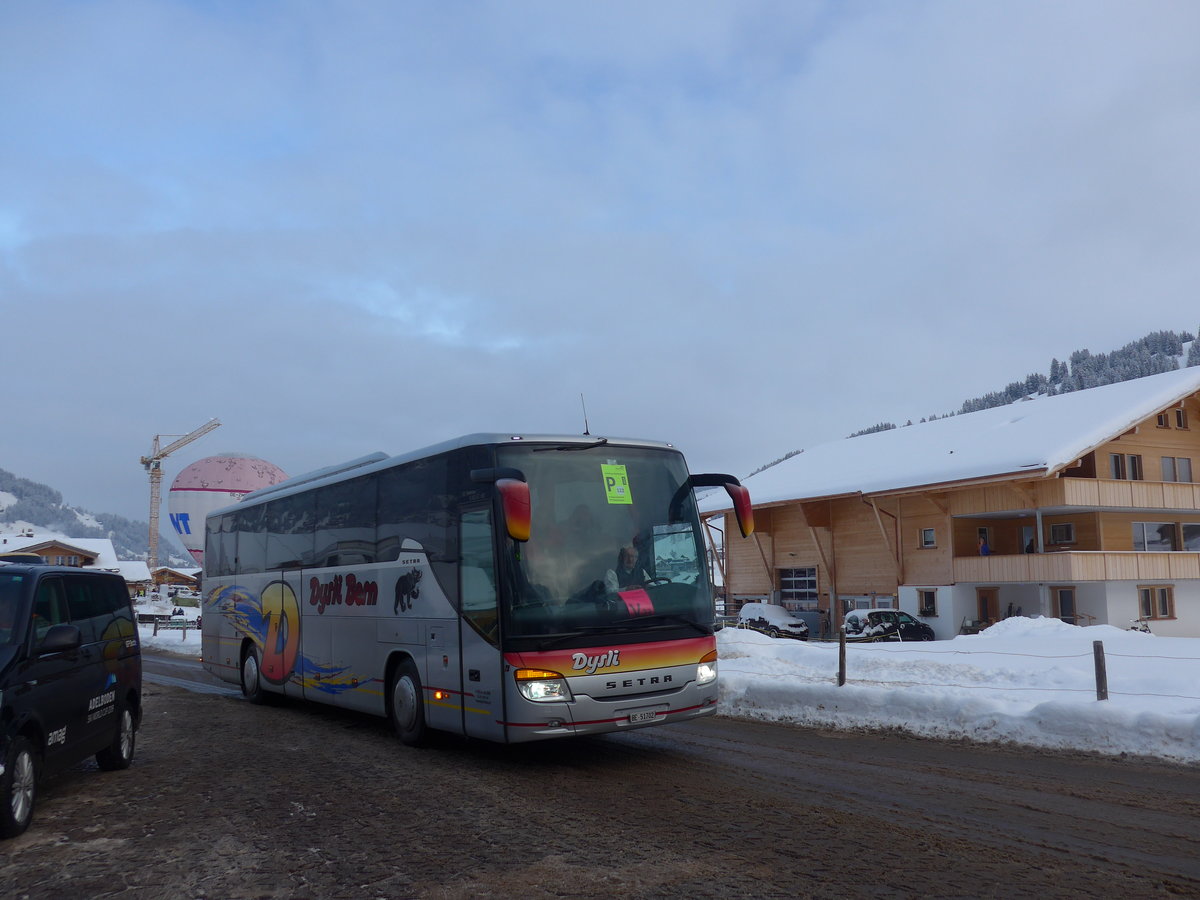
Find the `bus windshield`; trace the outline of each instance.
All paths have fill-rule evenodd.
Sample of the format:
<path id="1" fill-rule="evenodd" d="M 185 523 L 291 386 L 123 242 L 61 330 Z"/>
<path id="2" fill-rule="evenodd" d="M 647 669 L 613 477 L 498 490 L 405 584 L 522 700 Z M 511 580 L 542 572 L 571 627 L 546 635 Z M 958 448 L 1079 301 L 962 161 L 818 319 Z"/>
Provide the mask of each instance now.
<path id="1" fill-rule="evenodd" d="M 522 470 L 529 484 L 532 510 L 530 539 L 523 543 L 507 541 L 508 583 L 504 631 L 508 638 L 556 636 L 565 641 L 610 633 L 681 628 L 692 633 L 712 633 L 713 603 L 694 500 L 689 489 L 672 522 L 670 510 L 673 498 L 689 477 L 682 455 L 676 451 L 605 444 L 594 446 L 506 446 L 498 449 L 498 464 Z"/>

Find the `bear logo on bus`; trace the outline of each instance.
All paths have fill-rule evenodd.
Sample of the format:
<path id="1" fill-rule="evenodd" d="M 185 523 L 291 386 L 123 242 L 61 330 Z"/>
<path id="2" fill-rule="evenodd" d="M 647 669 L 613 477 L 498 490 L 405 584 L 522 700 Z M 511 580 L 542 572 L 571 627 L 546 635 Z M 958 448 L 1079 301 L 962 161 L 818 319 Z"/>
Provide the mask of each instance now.
<path id="1" fill-rule="evenodd" d="M 413 607 L 413 601 L 419 598 L 419 583 L 423 574 L 421 570 L 415 568 L 398 578 L 395 588 L 394 614 L 404 611 L 410 611 Z"/>

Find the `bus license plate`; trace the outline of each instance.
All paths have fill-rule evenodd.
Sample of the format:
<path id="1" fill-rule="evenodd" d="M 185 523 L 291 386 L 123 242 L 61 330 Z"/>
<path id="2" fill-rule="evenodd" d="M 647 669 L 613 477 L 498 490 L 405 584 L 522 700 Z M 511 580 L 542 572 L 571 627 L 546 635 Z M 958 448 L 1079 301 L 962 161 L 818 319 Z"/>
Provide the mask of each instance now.
<path id="1" fill-rule="evenodd" d="M 659 717 L 655 710 L 645 710 L 647 711 L 631 712 L 628 717 L 629 723 L 638 723 L 654 721 Z"/>

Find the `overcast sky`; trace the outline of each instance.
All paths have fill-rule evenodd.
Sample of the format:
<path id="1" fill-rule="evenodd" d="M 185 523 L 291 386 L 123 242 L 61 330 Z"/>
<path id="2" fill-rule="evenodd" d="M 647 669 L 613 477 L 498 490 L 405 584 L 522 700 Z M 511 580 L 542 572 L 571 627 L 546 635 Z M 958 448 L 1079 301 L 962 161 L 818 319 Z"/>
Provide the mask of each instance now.
<path id="1" fill-rule="evenodd" d="M 148 482 L 138 461 L 156 434 L 182 434 L 217 416 L 224 425 L 167 460 L 164 488 L 189 461 L 230 450 L 264 457 L 292 474 L 379 450 L 397 454 L 471 431 L 582 432 L 584 394 L 592 433 L 673 440 L 697 469 L 745 474 L 771 459 L 879 423 L 943 413 L 1082 348 L 1106 352 L 1153 329 L 1195 330 L 1200 323 L 1200 2 L 1172 2 L 931 2 L 343 2 L 231 0 L 6 0 L 0 7 L 0 350 L 7 413 L 0 431 L 0 468 L 57 487 L 71 504 L 146 519 Z"/>

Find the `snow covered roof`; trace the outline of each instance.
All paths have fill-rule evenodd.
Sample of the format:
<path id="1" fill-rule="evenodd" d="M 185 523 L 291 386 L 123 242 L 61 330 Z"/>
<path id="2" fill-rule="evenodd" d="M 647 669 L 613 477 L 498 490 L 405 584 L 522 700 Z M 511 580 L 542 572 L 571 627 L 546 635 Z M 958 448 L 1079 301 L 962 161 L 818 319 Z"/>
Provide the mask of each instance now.
<path id="1" fill-rule="evenodd" d="M 744 480 L 755 506 L 788 501 L 902 490 L 1025 473 L 1034 477 L 1053 474 L 1097 447 L 1200 390 L 1200 367 L 1189 368 L 1065 394 L 1018 401 L 1012 404 L 814 446 Z M 731 509 L 727 493 L 719 490 L 698 501 L 703 514 Z"/>
<path id="2" fill-rule="evenodd" d="M 110 539 L 83 538 L 68 537 L 55 532 L 40 532 L 24 528 L 19 534 L 0 533 L 0 549 L 7 551 L 18 551 L 52 542 L 82 550 L 96 559 L 95 568 L 116 568 L 118 563 L 117 554 Z"/>
<path id="3" fill-rule="evenodd" d="M 150 573 L 147 563 L 142 560 L 121 560 L 111 565 L 98 565 L 90 568 L 100 568 L 110 571 L 116 570 L 128 583 L 141 583 L 150 581 Z"/>
<path id="4" fill-rule="evenodd" d="M 0 550 L 12 552 L 38 547 L 52 543 L 84 551 L 95 558 L 95 564 L 84 568 L 118 572 L 129 583 L 149 582 L 150 578 L 149 568 L 145 560 L 119 560 L 110 539 L 80 538 L 69 538 L 53 532 L 39 532 L 24 528 L 17 534 L 0 533 Z"/>

